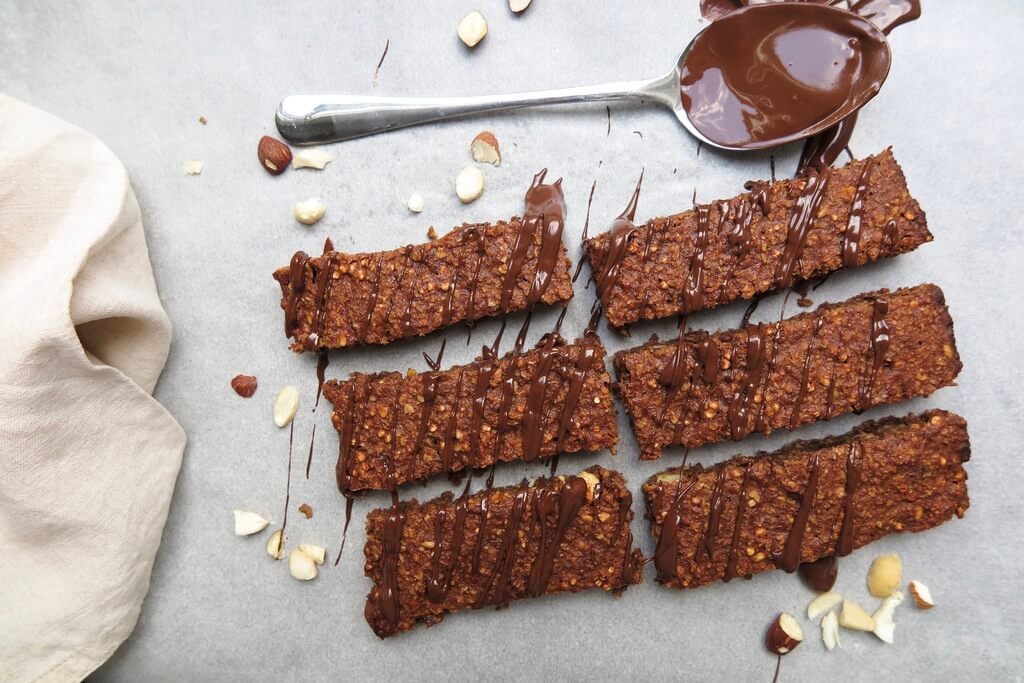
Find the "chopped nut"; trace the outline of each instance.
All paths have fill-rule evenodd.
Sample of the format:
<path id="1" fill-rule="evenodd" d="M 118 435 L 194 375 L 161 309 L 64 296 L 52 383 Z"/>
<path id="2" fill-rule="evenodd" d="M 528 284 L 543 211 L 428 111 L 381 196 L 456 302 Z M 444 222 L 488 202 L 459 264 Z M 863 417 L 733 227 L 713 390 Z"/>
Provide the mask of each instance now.
<path id="1" fill-rule="evenodd" d="M 307 581 L 314 579 L 318 573 L 317 567 L 314 558 L 299 548 L 292 550 L 289 556 L 289 570 L 292 576 L 298 580 Z"/>
<path id="2" fill-rule="evenodd" d="M 298 510 L 304 515 L 306 519 L 312 518 L 313 514 L 313 509 L 307 503 L 303 503 L 299 506 Z"/>
<path id="3" fill-rule="evenodd" d="M 882 640 L 889 644 L 893 643 L 895 623 L 893 618 L 895 609 L 904 600 L 904 596 L 900 591 L 896 591 L 883 600 L 881 606 L 876 611 L 873 616 L 874 624 L 873 633 Z"/>
<path id="4" fill-rule="evenodd" d="M 258 158 L 262 166 L 272 175 L 279 175 L 285 171 L 292 158 L 292 154 L 290 149 L 286 144 L 281 141 L 269 136 L 264 136 L 259 140 L 257 151 Z"/>
<path id="5" fill-rule="evenodd" d="M 231 381 L 231 386 L 238 395 L 244 398 L 250 398 L 255 392 L 258 385 L 256 376 L 240 375 L 235 376 Z"/>
<path id="6" fill-rule="evenodd" d="M 196 160 L 189 160 L 184 162 L 183 169 L 184 173 L 188 175 L 197 175 L 201 173 L 203 168 L 203 162 Z"/>
<path id="7" fill-rule="evenodd" d="M 420 193 L 412 193 L 407 200 L 407 206 L 410 211 L 414 213 L 421 213 L 424 209 L 424 199 Z"/>
<path id="8" fill-rule="evenodd" d="M 822 621 L 821 625 L 822 631 L 822 637 L 827 650 L 831 652 L 836 647 L 841 647 L 839 635 L 838 619 L 834 611 L 830 611 Z"/>
<path id="9" fill-rule="evenodd" d="M 460 39 L 469 47 L 474 47 L 485 37 L 488 31 L 487 21 L 479 11 L 474 10 L 465 16 L 457 25 L 457 32 Z"/>
<path id="10" fill-rule="evenodd" d="M 326 211 L 326 207 L 320 199 L 316 198 L 311 198 L 307 200 L 298 202 L 293 206 L 293 214 L 298 222 L 308 225 L 312 225 L 319 221 L 324 215 Z"/>
<path id="11" fill-rule="evenodd" d="M 434 226 L 428 227 L 427 235 L 428 239 L 432 240 L 436 240 L 438 236 Z"/>
<path id="12" fill-rule="evenodd" d="M 791 615 L 787 613 L 781 613 L 768 629 L 765 641 L 766 647 L 775 654 L 782 655 L 789 653 L 803 641 L 803 634 L 799 622 Z"/>
<path id="13" fill-rule="evenodd" d="M 198 122 L 202 125 L 206 125 L 208 121 L 205 116 L 199 116 L 198 118 Z"/>
<path id="14" fill-rule="evenodd" d="M 834 590 L 820 594 L 809 603 L 807 613 L 808 619 L 813 621 L 823 614 L 829 612 L 836 606 L 842 602 L 842 596 Z"/>
<path id="15" fill-rule="evenodd" d="M 316 564 L 321 565 L 324 563 L 326 550 L 322 546 L 310 544 L 300 544 L 298 549 L 308 555 L 314 560 Z"/>
<path id="16" fill-rule="evenodd" d="M 853 630 L 857 630 L 869 632 L 873 631 L 875 626 L 873 618 L 869 615 L 857 604 L 849 600 L 844 600 L 842 606 L 839 616 L 839 624 L 845 628 Z"/>
<path id="17" fill-rule="evenodd" d="M 276 530 L 268 540 L 266 548 L 268 554 L 276 560 L 284 559 L 284 538 L 282 530 Z"/>
<path id="18" fill-rule="evenodd" d="M 599 478 L 594 474 L 588 471 L 581 471 L 578 476 L 583 479 L 587 486 L 587 492 L 586 497 L 588 502 L 592 502 L 597 494 L 600 484 Z"/>
<path id="19" fill-rule="evenodd" d="M 256 534 L 260 532 L 267 527 L 269 521 L 257 513 L 235 509 L 233 512 L 234 516 L 234 528 L 235 534 L 240 536 Z"/>
<path id="20" fill-rule="evenodd" d="M 887 597 L 897 590 L 902 580 L 902 564 L 898 555 L 891 554 L 889 555 L 881 555 L 875 558 L 869 570 L 867 581 L 869 591 L 873 597 L 883 598 Z"/>
<path id="21" fill-rule="evenodd" d="M 924 584 L 913 579 L 909 584 L 909 590 L 917 606 L 922 609 L 930 609 L 935 605 L 929 588 Z"/>
<path id="22" fill-rule="evenodd" d="M 275 400 L 273 411 L 275 424 L 279 427 L 285 427 L 292 421 L 297 411 L 299 404 L 299 394 L 297 389 L 293 386 L 289 385 L 281 389 Z"/>
<path id="23" fill-rule="evenodd" d="M 469 166 L 462 169 L 456 177 L 456 193 L 462 203 L 471 203 L 480 197 L 483 193 L 485 184 L 484 179 L 484 173 L 478 168 Z"/>
<path id="24" fill-rule="evenodd" d="M 511 11 L 518 14 L 524 11 L 528 8 L 532 1 L 533 0 L 509 0 L 509 4 Z"/>
<path id="25" fill-rule="evenodd" d="M 329 163 L 333 160 L 333 156 L 324 150 L 317 148 L 312 149 L 301 149 L 294 157 L 292 163 L 292 168 L 312 168 L 322 170 Z"/>
<path id="26" fill-rule="evenodd" d="M 500 150 L 497 139 L 491 131 L 483 131 L 475 137 L 471 143 L 471 152 L 473 160 L 479 163 L 488 163 L 496 166 L 500 166 L 501 160 Z"/>

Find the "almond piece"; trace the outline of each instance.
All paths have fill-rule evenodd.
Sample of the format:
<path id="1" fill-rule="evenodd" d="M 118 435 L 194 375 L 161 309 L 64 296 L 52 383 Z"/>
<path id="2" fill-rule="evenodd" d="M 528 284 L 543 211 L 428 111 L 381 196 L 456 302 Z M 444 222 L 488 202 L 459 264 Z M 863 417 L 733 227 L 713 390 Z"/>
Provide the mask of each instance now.
<path id="1" fill-rule="evenodd" d="M 909 590 L 917 606 L 922 609 L 929 609 L 934 607 L 934 601 L 929 588 L 924 584 L 919 581 L 913 580 L 909 582 Z"/>
<path id="2" fill-rule="evenodd" d="M 318 573 L 317 566 L 314 558 L 299 548 L 291 550 L 288 563 L 289 569 L 292 576 L 298 580 L 307 581 L 314 579 Z"/>
<path id="3" fill-rule="evenodd" d="M 323 170 L 327 164 L 333 161 L 333 156 L 324 150 L 318 148 L 306 149 L 304 148 L 295 154 L 292 163 L 292 168 L 311 168 L 319 170 Z"/>
<path id="4" fill-rule="evenodd" d="M 902 580 L 902 564 L 898 555 L 890 554 L 888 555 L 881 555 L 875 558 L 869 570 L 867 581 L 868 589 L 872 596 L 880 598 L 887 597 L 897 590 Z"/>
<path id="5" fill-rule="evenodd" d="M 299 394 L 297 389 L 293 386 L 286 386 L 280 390 L 275 400 L 273 410 L 275 424 L 279 427 L 285 427 L 292 421 L 297 411 L 299 404 Z"/>
<path id="6" fill-rule="evenodd" d="M 299 544 L 299 550 L 300 550 L 308 555 L 314 560 L 316 564 L 321 565 L 325 562 L 325 548 L 321 546 L 309 544 Z"/>
<path id="7" fill-rule="evenodd" d="M 183 170 L 186 175 L 196 175 L 201 174 L 203 167 L 202 162 L 197 160 L 189 160 L 183 163 Z"/>
<path id="8" fill-rule="evenodd" d="M 889 644 L 893 643 L 895 623 L 894 622 L 894 613 L 897 606 L 903 601 L 904 597 L 900 591 L 896 591 L 883 600 L 881 605 L 872 617 L 875 623 L 873 633 L 880 639 Z"/>
<path id="9" fill-rule="evenodd" d="M 532 0 L 509 0 L 510 10 L 515 13 L 518 14 L 526 10 L 531 4 Z"/>
<path id="10" fill-rule="evenodd" d="M 766 647 L 775 654 L 782 655 L 789 653 L 803 641 L 803 634 L 799 622 L 791 615 L 787 613 L 781 613 L 774 621 L 767 631 L 765 641 Z"/>
<path id="11" fill-rule="evenodd" d="M 838 619 L 834 611 L 830 611 L 822 620 L 821 624 L 823 641 L 828 651 L 832 651 L 836 647 L 841 647 L 839 632 Z"/>
<path id="12" fill-rule="evenodd" d="M 257 149 L 257 156 L 262 166 L 272 175 L 279 175 L 285 171 L 288 165 L 292 160 L 292 153 L 289 147 L 285 143 L 270 136 L 263 136 L 259 141 Z"/>
<path id="13" fill-rule="evenodd" d="M 587 471 L 581 471 L 578 476 L 580 478 L 586 483 L 587 487 L 586 497 L 588 502 L 592 502 L 597 495 L 598 497 L 600 490 L 600 480 L 594 473 Z"/>
<path id="14" fill-rule="evenodd" d="M 471 152 L 473 160 L 479 163 L 488 163 L 496 166 L 500 166 L 501 160 L 500 148 L 497 140 L 493 133 L 489 131 L 483 131 L 475 137 L 471 143 Z"/>
<path id="15" fill-rule="evenodd" d="M 281 530 L 276 530 L 268 540 L 266 548 L 268 554 L 276 560 L 281 560 L 284 556 L 284 536 Z"/>
<path id="16" fill-rule="evenodd" d="M 809 620 L 813 621 L 823 614 L 829 612 L 836 606 L 842 602 L 842 596 L 833 590 L 825 593 L 821 593 L 808 604 L 807 615 Z"/>
<path id="17" fill-rule="evenodd" d="M 307 200 L 298 202 L 293 207 L 293 214 L 297 221 L 306 225 L 312 225 L 319 221 L 324 215 L 326 211 L 326 207 L 320 199 L 315 198 L 311 198 Z"/>
<path id="18" fill-rule="evenodd" d="M 481 196 L 484 190 L 484 174 L 479 168 L 468 166 L 460 171 L 456 178 L 456 193 L 461 202 L 465 204 L 473 202 Z"/>
<path id="19" fill-rule="evenodd" d="M 260 532 L 268 526 L 269 520 L 254 512 L 246 511 L 236 509 L 233 511 L 234 517 L 234 530 L 236 535 L 241 536 L 251 535 Z"/>
<path id="20" fill-rule="evenodd" d="M 471 48 L 477 45 L 486 35 L 488 31 L 487 21 L 479 11 L 474 10 L 465 16 L 457 25 L 457 32 L 459 37 L 467 46 Z"/>
<path id="21" fill-rule="evenodd" d="M 839 624 L 845 628 L 849 629 L 869 632 L 873 631 L 875 626 L 873 618 L 869 615 L 857 604 L 849 600 L 844 600 L 842 606 L 839 616 Z"/>

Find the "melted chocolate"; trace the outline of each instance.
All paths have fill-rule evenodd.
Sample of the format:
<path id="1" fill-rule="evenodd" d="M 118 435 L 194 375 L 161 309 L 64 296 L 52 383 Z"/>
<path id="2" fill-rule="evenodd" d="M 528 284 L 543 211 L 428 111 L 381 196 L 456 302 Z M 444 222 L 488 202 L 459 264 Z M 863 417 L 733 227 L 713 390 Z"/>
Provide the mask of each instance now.
<path id="1" fill-rule="evenodd" d="M 285 337 L 291 337 L 298 325 L 298 305 L 305 290 L 305 270 L 309 260 L 308 254 L 302 251 L 297 251 L 291 259 L 289 269 L 289 290 L 285 308 Z"/>
<path id="2" fill-rule="evenodd" d="M 663 522 L 656 546 L 654 559 L 658 581 L 667 581 L 677 576 L 678 570 L 677 564 L 678 556 L 678 530 L 682 520 L 682 500 L 696 482 L 692 482 L 678 491 L 671 507 Z"/>
<path id="3" fill-rule="evenodd" d="M 376 591 L 376 603 L 378 609 L 392 629 L 398 628 L 400 605 L 398 583 L 398 561 L 405 521 L 405 513 L 399 506 L 392 504 L 383 532 L 382 565 L 383 578 L 381 587 Z"/>
<path id="4" fill-rule="evenodd" d="M 551 489 L 543 489 L 534 498 L 534 513 L 536 523 L 540 525 L 541 531 L 540 545 L 530 573 L 527 589 L 529 595 L 536 598 L 544 593 L 551 576 L 555 556 L 561 545 L 566 532 L 582 506 L 587 492 L 586 482 L 579 477 L 572 477 L 556 492 Z M 554 533 L 549 540 L 547 518 L 553 511 L 557 502 L 558 518 Z"/>
<path id="5" fill-rule="evenodd" d="M 510 600 L 510 583 L 516 555 L 519 548 L 519 532 L 532 496 L 533 490 L 524 486 L 514 497 L 509 517 L 495 561 L 495 564 L 474 606 L 478 608 L 489 605 L 506 606 Z"/>
<path id="6" fill-rule="evenodd" d="M 736 576 L 739 544 L 744 516 L 747 506 L 747 487 L 750 475 L 750 461 L 745 467 L 739 495 L 737 502 L 736 514 L 731 542 L 723 581 L 728 582 Z"/>
<path id="7" fill-rule="evenodd" d="M 825 323 L 825 318 L 824 311 L 822 310 L 817 313 L 812 334 L 809 340 L 801 374 L 801 380 L 797 396 L 794 402 L 788 427 L 792 430 L 796 429 L 800 424 L 800 410 L 806 398 L 808 392 L 808 388 L 810 363 L 812 356 L 813 346 Z"/>
<path id="8" fill-rule="evenodd" d="M 785 248 L 775 275 L 776 285 L 780 288 L 792 286 L 795 277 L 794 268 L 804 249 L 809 233 L 828 186 L 829 172 L 825 168 L 820 173 L 813 171 L 808 173 L 803 189 L 797 199 L 790 217 Z"/>
<path id="9" fill-rule="evenodd" d="M 710 140 L 726 146 L 751 149 L 777 145 L 803 138 L 808 130 L 842 110 L 856 111 L 877 93 L 889 72 L 890 52 L 886 39 L 874 25 L 851 12 L 801 3 L 786 3 L 771 7 L 745 7 L 723 15 L 695 38 L 681 67 L 680 89 L 683 108 L 694 127 Z"/>
<path id="10" fill-rule="evenodd" d="M 528 292 L 527 299 L 531 308 L 540 300 L 550 284 L 552 275 L 560 253 L 561 239 L 566 210 L 560 179 L 553 184 L 543 184 L 548 169 L 544 169 L 536 174 L 526 194 L 526 208 L 510 252 L 502 285 L 500 307 L 503 312 L 508 312 L 514 292 L 536 233 L 540 227 L 540 243 L 536 270 Z"/>
<path id="11" fill-rule="evenodd" d="M 722 467 L 719 471 L 709 504 L 709 515 L 706 529 L 697 546 L 695 561 L 699 558 L 702 551 L 710 560 L 712 556 L 715 539 L 718 535 L 723 504 L 723 490 L 727 468 Z"/>
<path id="12" fill-rule="evenodd" d="M 735 440 L 739 440 L 750 432 L 749 420 L 750 408 L 753 403 L 757 389 L 762 383 L 766 364 L 765 343 L 766 327 L 762 324 L 747 325 L 745 329 L 747 338 L 744 375 L 730 403 L 727 415 L 731 436 Z"/>

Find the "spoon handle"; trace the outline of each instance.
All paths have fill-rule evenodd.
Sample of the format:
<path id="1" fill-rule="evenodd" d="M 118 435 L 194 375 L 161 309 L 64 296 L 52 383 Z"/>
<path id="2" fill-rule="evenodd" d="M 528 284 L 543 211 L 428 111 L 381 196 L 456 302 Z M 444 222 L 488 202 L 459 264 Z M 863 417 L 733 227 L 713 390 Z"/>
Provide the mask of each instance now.
<path id="1" fill-rule="evenodd" d="M 566 103 L 647 99 L 666 100 L 661 85 L 663 78 L 653 80 L 631 81 L 563 89 L 493 96 L 430 98 L 379 97 L 341 95 L 302 95 L 285 97 L 281 102 L 276 115 L 277 128 L 284 137 L 295 145 L 347 140 L 409 126 L 485 112 Z"/>

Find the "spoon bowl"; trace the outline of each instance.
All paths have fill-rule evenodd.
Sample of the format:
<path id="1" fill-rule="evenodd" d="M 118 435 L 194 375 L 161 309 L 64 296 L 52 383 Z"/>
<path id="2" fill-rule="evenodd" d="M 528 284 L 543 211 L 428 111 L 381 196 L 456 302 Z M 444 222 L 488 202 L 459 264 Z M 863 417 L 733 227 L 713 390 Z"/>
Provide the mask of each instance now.
<path id="1" fill-rule="evenodd" d="M 569 103 L 608 101 L 656 102 L 670 108 L 684 128 L 702 143 L 725 150 L 753 150 L 787 143 L 814 135 L 850 116 L 876 95 L 888 72 L 891 55 L 886 37 L 867 20 L 835 7 L 810 3 L 758 4 L 736 11 L 709 25 L 692 39 L 669 72 L 655 79 L 497 96 L 430 98 L 374 97 L 343 95 L 300 95 L 284 97 L 275 116 L 279 132 L 291 143 L 301 145 L 347 140 L 414 125 L 494 111 Z M 699 116 L 693 116 L 694 90 L 688 103 L 682 79 L 695 76 L 694 55 L 700 56 L 701 74 L 713 74 L 715 58 L 722 58 L 721 45 L 736 28 L 776 27 L 774 32 L 765 30 L 759 45 L 777 58 L 772 64 L 752 58 L 750 62 L 774 78 L 774 82 L 796 86 L 796 92 L 814 101 L 815 80 L 802 78 L 803 71 L 814 71 L 814 63 L 782 64 L 789 57 L 802 55 L 796 44 L 783 38 L 804 29 L 800 23 L 816 26 L 819 34 L 828 27 L 842 27 L 860 42 L 845 49 L 833 40 L 830 46 L 845 55 L 845 61 L 835 69 L 839 82 L 832 84 L 832 91 L 847 89 L 846 97 L 833 97 L 837 106 L 820 107 L 809 122 L 799 102 L 789 107 L 804 118 L 783 134 L 744 140 L 724 139 L 707 123 L 715 118 L 714 108 L 701 107 Z M 733 119 L 750 121 L 755 132 L 764 113 L 764 93 L 749 92 L 722 78 L 722 91 L 734 94 Z M 711 102 L 715 100 L 705 81 L 701 95 Z M 811 49 L 810 58 L 829 53 Z M 733 63 L 743 64 L 734 54 Z M 856 60 L 856 52 L 866 56 Z"/>

